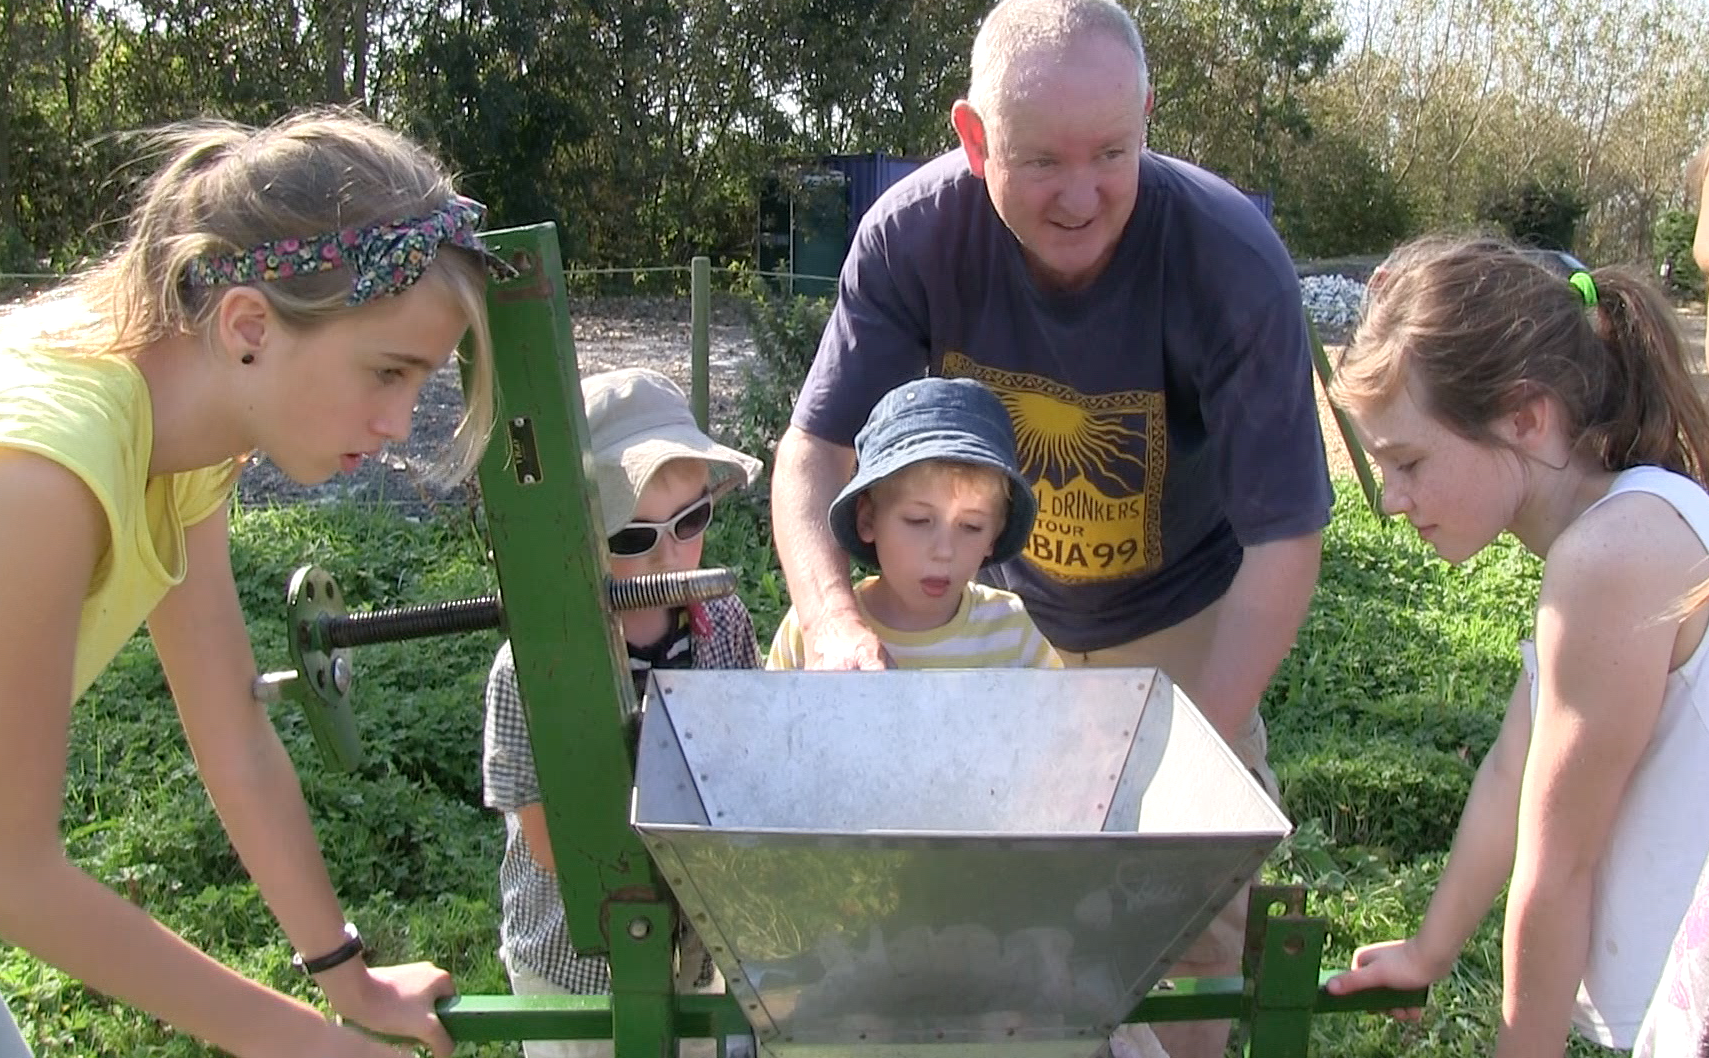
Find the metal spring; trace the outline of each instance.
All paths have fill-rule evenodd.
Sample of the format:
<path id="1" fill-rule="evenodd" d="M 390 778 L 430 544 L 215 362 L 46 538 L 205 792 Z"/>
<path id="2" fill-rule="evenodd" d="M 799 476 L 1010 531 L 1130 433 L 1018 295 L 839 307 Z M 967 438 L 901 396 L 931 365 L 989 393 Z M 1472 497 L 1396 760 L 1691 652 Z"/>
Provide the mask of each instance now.
<path id="1" fill-rule="evenodd" d="M 332 648 L 350 647 L 496 628 L 502 623 L 502 608 L 496 595 L 433 604 L 399 607 L 325 619 L 326 640 Z"/>
<path id="2" fill-rule="evenodd" d="M 615 611 L 676 607 L 729 595 L 736 590 L 736 574 L 729 569 L 714 568 L 665 573 L 647 574 L 631 578 L 608 580 L 606 591 L 608 606 Z"/>
<path id="3" fill-rule="evenodd" d="M 503 622 L 503 609 L 498 597 L 489 595 L 472 599 L 395 608 L 322 618 L 326 644 L 333 649 L 499 628 Z M 734 571 L 716 568 L 644 575 L 607 581 L 605 591 L 607 607 L 613 611 L 675 607 L 733 594 L 737 579 Z"/>

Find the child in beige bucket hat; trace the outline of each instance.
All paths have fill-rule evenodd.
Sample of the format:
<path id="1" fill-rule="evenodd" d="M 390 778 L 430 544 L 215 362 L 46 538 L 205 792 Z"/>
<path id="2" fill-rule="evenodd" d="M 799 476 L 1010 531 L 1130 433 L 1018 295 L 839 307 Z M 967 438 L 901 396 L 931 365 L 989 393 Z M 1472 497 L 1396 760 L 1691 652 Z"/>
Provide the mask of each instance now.
<path id="1" fill-rule="evenodd" d="M 617 577 L 698 569 L 716 499 L 732 488 L 752 484 L 761 469 L 760 461 L 712 440 L 697 426 L 684 392 L 666 376 L 648 369 L 621 369 L 587 376 L 582 383 L 599 511 L 610 554 L 610 572 Z M 509 642 L 500 647 L 487 683 L 483 762 L 486 804 L 506 815 L 507 844 L 500 872 L 502 907 L 500 953 L 516 994 L 603 994 L 611 989 L 606 959 L 580 956 L 570 944 Z M 759 668 L 760 660 L 750 615 L 741 601 L 733 596 L 679 608 L 624 612 L 620 618 L 638 698 L 653 668 Z M 526 1058 L 602 1058 L 611 1054 L 611 1041 L 530 1041 L 523 1044 Z M 684 937 L 681 978 L 705 989 L 716 980 L 697 940 Z"/>
<path id="2" fill-rule="evenodd" d="M 621 369 L 588 376 L 582 384 L 594 464 L 598 499 L 608 537 L 617 535 L 635 515 L 641 494 L 659 470 L 680 459 L 689 465 L 677 469 L 695 476 L 704 470 L 709 494 L 715 497 L 732 487 L 752 484 L 761 470 L 760 461 L 716 442 L 699 429 L 683 391 L 667 377 L 650 369 Z M 613 558 L 624 554 L 613 546 Z"/>

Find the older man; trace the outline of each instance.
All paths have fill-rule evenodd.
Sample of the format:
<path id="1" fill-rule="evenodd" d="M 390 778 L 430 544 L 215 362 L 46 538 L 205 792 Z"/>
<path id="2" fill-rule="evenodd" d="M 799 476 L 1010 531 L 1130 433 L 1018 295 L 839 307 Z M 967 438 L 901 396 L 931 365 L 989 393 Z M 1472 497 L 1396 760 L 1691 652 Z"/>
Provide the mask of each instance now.
<path id="1" fill-rule="evenodd" d="M 850 592 L 847 563 L 826 527 L 826 510 L 853 470 L 852 439 L 880 394 L 924 372 L 975 378 L 997 392 L 1011 415 L 1040 513 L 1024 556 L 989 572 L 994 583 L 1015 592 L 1070 665 L 1156 665 L 1175 679 L 1274 796 L 1258 701 L 1298 631 L 1314 585 L 1331 498 L 1313 392 L 1307 332 L 1292 260 L 1263 217 L 1238 190 L 1190 164 L 1145 149 L 1152 96 L 1141 38 L 1129 14 L 1110 0 L 1006 0 L 989 13 L 973 47 L 971 90 L 950 114 L 961 148 L 926 165 L 888 191 L 862 221 L 841 276 L 837 304 L 778 452 L 773 485 L 774 532 L 812 661 L 823 668 L 880 667 L 887 662 Z M 1245 899 L 1240 897 L 1174 970 L 1199 976 L 1237 972 Z M 1215 1058 L 1226 1043 L 1226 1023 L 1158 1026 L 1173 1058 Z"/>

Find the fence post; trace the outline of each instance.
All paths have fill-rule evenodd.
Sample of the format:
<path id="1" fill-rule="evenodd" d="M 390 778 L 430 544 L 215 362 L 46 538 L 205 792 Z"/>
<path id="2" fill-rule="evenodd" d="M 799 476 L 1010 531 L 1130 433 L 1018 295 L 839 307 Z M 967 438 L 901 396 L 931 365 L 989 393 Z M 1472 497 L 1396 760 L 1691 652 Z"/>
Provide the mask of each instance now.
<path id="1" fill-rule="evenodd" d="M 1330 407 L 1368 505 L 1379 520 L 1385 518 L 1382 508 L 1381 489 L 1377 484 L 1366 454 L 1355 433 L 1348 415 L 1337 405 L 1331 403 Z M 1314 367 L 1326 394 L 1333 377 L 1333 369 L 1315 326 L 1308 313 L 1307 326 L 1311 344 Z"/>
<path id="2" fill-rule="evenodd" d="M 710 261 L 708 256 L 695 256 L 691 263 L 691 391 L 693 413 L 702 431 L 709 431 L 709 327 L 710 305 Z"/>

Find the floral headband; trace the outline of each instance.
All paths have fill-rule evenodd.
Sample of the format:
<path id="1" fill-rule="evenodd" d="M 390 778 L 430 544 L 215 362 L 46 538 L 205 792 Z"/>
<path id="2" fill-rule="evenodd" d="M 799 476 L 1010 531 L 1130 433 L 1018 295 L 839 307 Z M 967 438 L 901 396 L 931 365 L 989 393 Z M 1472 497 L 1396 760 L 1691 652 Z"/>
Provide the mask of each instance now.
<path id="1" fill-rule="evenodd" d="M 185 277 L 190 286 L 208 288 L 266 282 L 348 266 L 355 276 L 347 304 L 353 306 L 408 290 L 428 270 L 441 244 L 453 245 L 479 254 L 493 279 L 515 278 L 517 270 L 489 251 L 475 232 L 487 212 L 483 204 L 458 194 L 428 216 L 397 222 L 384 222 L 360 228 L 347 228 L 310 238 L 289 238 L 272 241 L 241 253 L 196 258 L 188 264 Z"/>

